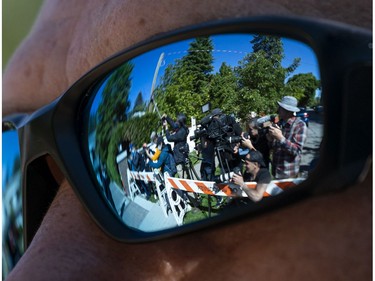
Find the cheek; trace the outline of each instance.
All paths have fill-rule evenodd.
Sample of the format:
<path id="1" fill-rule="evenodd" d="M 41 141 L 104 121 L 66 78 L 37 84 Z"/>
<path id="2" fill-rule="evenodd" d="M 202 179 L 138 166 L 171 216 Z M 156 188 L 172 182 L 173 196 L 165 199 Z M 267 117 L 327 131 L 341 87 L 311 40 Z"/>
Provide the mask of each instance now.
<path id="1" fill-rule="evenodd" d="M 215 280 L 313 280 L 370 280 L 372 271 L 372 178 L 368 177 L 367 182 L 354 188 L 349 188 L 338 193 L 315 197 L 275 211 L 254 216 L 246 215 L 241 219 L 208 229 L 176 237 L 153 242 L 133 245 L 116 242 L 101 231 L 87 214 L 71 189 L 66 183 L 62 186 L 32 244 L 17 266 L 13 276 L 16 280 L 34 280 L 45 279 L 47 275 L 49 280 Z"/>

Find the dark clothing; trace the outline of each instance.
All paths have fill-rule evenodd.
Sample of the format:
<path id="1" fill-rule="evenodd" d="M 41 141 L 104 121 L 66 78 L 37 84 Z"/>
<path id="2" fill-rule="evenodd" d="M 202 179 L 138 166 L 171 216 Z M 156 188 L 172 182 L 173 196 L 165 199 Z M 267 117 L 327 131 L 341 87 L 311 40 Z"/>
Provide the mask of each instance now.
<path id="1" fill-rule="evenodd" d="M 136 151 L 131 151 L 131 156 L 129 160 L 130 170 L 133 171 L 139 171 L 140 158 L 140 154 Z"/>
<path id="2" fill-rule="evenodd" d="M 268 143 L 268 141 L 265 135 L 257 135 L 259 136 L 251 137 L 250 139 L 255 149 L 261 153 L 263 157 L 264 162 L 267 168 L 269 167 L 270 161 L 270 147 Z"/>
<path id="3" fill-rule="evenodd" d="M 176 123 L 168 117 L 166 119 L 168 123 L 174 129 L 175 133 L 171 134 L 168 129 L 167 131 L 166 129 L 166 137 L 168 141 L 169 142 L 173 142 L 174 144 L 173 152 L 174 154 L 174 158 L 177 165 L 180 164 L 185 163 L 186 156 L 183 151 L 182 153 L 179 148 L 184 148 L 186 151 L 187 147 L 187 138 L 189 131 L 187 127 L 183 126 L 181 127 Z"/>
<path id="4" fill-rule="evenodd" d="M 215 155 L 214 144 L 209 140 L 207 140 L 202 137 L 201 140 L 201 150 L 202 160 L 200 168 L 201 180 L 208 181 L 214 180 L 213 179 L 213 178 L 215 170 Z"/>
<path id="5" fill-rule="evenodd" d="M 268 169 L 266 168 L 260 168 L 260 169 L 257 174 L 254 180 L 258 184 L 269 184 L 271 181 L 271 175 Z"/>
<path id="6" fill-rule="evenodd" d="M 253 180 L 253 176 L 250 174 L 246 172 L 245 172 L 243 177 L 245 182 L 256 182 L 260 184 L 266 184 L 270 183 L 272 178 L 268 168 L 260 168 L 255 178 Z"/>
<path id="7" fill-rule="evenodd" d="M 200 170 L 201 180 L 206 181 L 213 181 L 214 179 L 215 166 L 213 164 L 209 164 L 201 162 Z"/>

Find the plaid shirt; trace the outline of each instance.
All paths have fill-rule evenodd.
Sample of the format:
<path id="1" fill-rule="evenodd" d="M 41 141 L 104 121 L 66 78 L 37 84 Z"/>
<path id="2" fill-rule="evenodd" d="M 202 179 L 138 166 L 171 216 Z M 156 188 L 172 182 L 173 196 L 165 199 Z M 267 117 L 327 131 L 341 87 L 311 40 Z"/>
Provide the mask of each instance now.
<path id="1" fill-rule="evenodd" d="M 305 123 L 301 119 L 296 117 L 291 117 L 288 121 L 283 127 L 282 131 L 285 138 L 283 141 L 274 141 L 273 148 L 272 172 L 276 179 L 291 178 L 297 177 L 298 175 L 301 159 L 302 150 L 306 139 L 307 132 L 307 128 Z"/>

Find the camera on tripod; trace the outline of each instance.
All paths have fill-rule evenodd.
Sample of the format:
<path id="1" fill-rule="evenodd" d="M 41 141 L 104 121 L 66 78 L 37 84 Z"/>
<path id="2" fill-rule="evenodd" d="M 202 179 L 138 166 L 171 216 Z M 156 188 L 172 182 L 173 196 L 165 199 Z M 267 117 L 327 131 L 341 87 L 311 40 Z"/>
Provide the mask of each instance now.
<path id="1" fill-rule="evenodd" d="M 188 144 L 185 145 L 179 148 L 179 150 L 184 156 L 186 158 L 188 157 L 190 150 Z"/>
<path id="2" fill-rule="evenodd" d="M 229 115 L 223 114 L 220 109 L 214 109 L 211 114 L 204 117 L 199 123 L 200 127 L 194 131 L 194 135 L 190 137 L 190 140 L 195 140 L 199 139 L 203 137 L 212 141 L 217 145 L 221 145 L 237 143 L 243 139 L 241 137 L 234 127 L 234 126 L 238 125 L 233 116 Z"/>
<path id="3" fill-rule="evenodd" d="M 238 123 L 233 115 L 224 114 L 220 109 L 216 108 L 209 114 L 204 117 L 199 123 L 199 127 L 194 131 L 194 135 L 190 137 L 190 141 L 200 140 L 201 145 L 196 145 L 197 149 L 201 149 L 203 162 L 206 158 L 209 164 L 210 162 L 215 164 L 216 158 L 218 162 L 218 166 L 212 171 L 211 177 L 215 178 L 215 182 L 226 182 L 231 173 L 236 157 L 234 150 L 236 144 L 242 142 L 242 136 L 241 138 L 242 130 L 240 124 Z M 215 175 L 215 169 L 220 168 L 220 176 Z"/>

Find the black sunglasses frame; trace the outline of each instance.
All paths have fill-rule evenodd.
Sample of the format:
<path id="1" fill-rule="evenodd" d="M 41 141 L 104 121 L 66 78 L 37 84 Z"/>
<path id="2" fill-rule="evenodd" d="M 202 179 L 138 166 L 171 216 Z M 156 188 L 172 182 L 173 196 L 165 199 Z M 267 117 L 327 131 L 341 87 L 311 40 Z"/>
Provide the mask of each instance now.
<path id="1" fill-rule="evenodd" d="M 50 155 L 61 169 L 79 198 L 93 218 L 106 233 L 115 239 L 125 242 L 140 242 L 149 241 L 189 232 L 226 221 L 232 221 L 240 217 L 250 217 L 323 191 L 336 190 L 356 182 L 372 160 L 372 33 L 367 30 L 342 24 L 319 20 L 272 16 L 266 16 L 204 23 L 158 36 L 118 53 L 87 73 L 72 86 L 57 100 L 32 114 L 23 118 L 5 118 L 2 125 L 18 128 L 21 151 L 21 166 L 23 177 L 23 203 L 25 243 L 26 247 L 30 244 L 58 189 L 58 185 L 51 175 L 44 156 Z M 99 190 L 85 144 L 84 120 L 83 113 L 91 98 L 90 91 L 112 71 L 126 61 L 155 48 L 178 41 L 200 36 L 227 33 L 259 33 L 286 37 L 304 42 L 314 50 L 319 61 L 324 113 L 324 136 L 321 148 L 319 164 L 310 177 L 297 188 L 288 190 L 275 197 L 266 198 L 256 204 L 247 207 L 235 209 L 231 212 L 199 222 L 161 231 L 147 233 L 128 228 L 116 215 Z"/>

